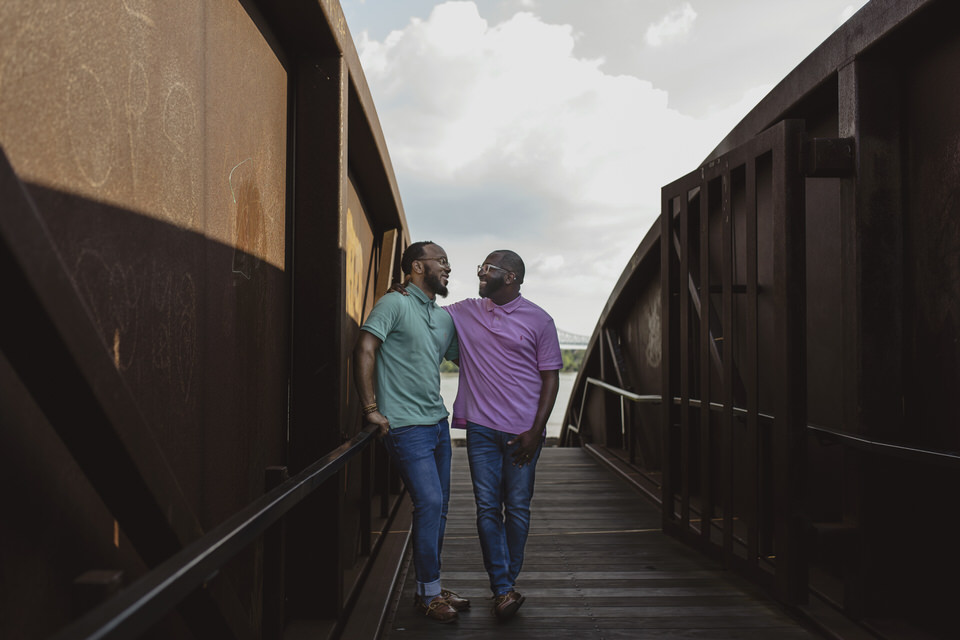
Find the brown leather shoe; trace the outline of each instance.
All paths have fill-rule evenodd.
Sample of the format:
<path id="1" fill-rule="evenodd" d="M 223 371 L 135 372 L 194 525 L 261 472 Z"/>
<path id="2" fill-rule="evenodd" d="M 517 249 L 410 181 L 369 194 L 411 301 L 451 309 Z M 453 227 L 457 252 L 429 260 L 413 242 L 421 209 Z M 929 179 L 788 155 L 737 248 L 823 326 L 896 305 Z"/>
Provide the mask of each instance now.
<path id="1" fill-rule="evenodd" d="M 461 597 L 460 595 L 452 591 L 443 588 L 441 595 L 455 610 L 460 611 L 468 610 L 470 607 L 470 603 L 469 599 Z"/>
<path id="2" fill-rule="evenodd" d="M 415 596 L 415 606 L 417 611 L 422 614 L 441 623 L 448 623 L 456 621 L 459 616 L 458 612 L 441 596 L 435 597 L 429 604 L 425 604 L 419 596 Z"/>
<path id="3" fill-rule="evenodd" d="M 513 616 L 524 602 L 526 598 L 516 591 L 511 591 L 505 594 L 499 595 L 494 598 L 493 612 L 498 619 L 505 620 Z"/>

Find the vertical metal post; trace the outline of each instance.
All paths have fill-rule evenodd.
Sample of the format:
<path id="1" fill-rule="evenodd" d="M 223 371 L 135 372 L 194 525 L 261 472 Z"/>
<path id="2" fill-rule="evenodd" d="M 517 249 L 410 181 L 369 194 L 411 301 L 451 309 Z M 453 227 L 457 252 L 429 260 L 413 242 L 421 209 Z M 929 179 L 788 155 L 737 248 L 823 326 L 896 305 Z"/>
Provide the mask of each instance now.
<path id="1" fill-rule="evenodd" d="M 625 445 L 629 450 L 630 446 L 627 442 L 627 424 L 625 419 L 624 421 L 623 410 L 623 396 L 620 396 L 620 433 L 623 439 Z"/>
<path id="2" fill-rule="evenodd" d="M 390 487 L 391 465 L 389 456 L 384 448 L 380 445 L 376 443 L 370 446 L 374 450 L 374 454 L 380 462 L 377 466 L 378 488 L 380 495 L 380 517 L 385 518 L 389 516 L 390 506 Z"/>
<path id="3" fill-rule="evenodd" d="M 907 365 L 904 321 L 905 275 L 911 270 L 904 258 L 905 168 L 906 107 L 905 78 L 901 60 L 892 55 L 879 58 L 858 58 L 838 71 L 839 135 L 855 139 L 855 175 L 841 180 L 841 254 L 842 258 L 844 430 L 869 438 L 887 439 L 902 434 L 905 415 L 904 372 Z M 910 558 L 890 557 L 886 549 L 898 543 L 909 524 L 887 522 L 889 499 L 923 501 L 923 497 L 910 494 L 925 493 L 923 480 L 916 478 L 910 483 L 892 481 L 885 468 L 871 456 L 850 451 L 846 457 L 846 516 L 870 534 L 862 538 L 854 568 L 844 585 L 848 611 L 857 616 L 888 615 L 905 592 L 916 598 L 916 592 L 901 586 L 917 579 Z"/>
<path id="4" fill-rule="evenodd" d="M 621 388 L 625 387 L 623 378 L 620 368 L 620 364 L 617 358 L 612 332 L 609 327 L 603 327 L 601 334 L 601 341 L 606 343 L 607 349 L 603 349 L 601 343 L 601 363 L 609 361 L 609 368 L 601 369 L 601 376 L 604 381 L 615 384 Z M 620 439 L 620 448 L 628 448 L 622 424 L 622 409 L 621 413 L 621 428 L 619 433 L 614 434 L 612 422 L 609 418 L 615 407 L 615 399 L 610 397 L 609 394 L 603 394 L 602 402 L 604 407 L 606 444 L 610 446 L 614 443 L 616 434 Z M 615 381 L 609 377 L 611 369 L 615 377 Z M 608 360 L 604 360 L 602 353 L 607 353 Z"/>
<path id="5" fill-rule="evenodd" d="M 703 186 L 700 196 L 699 236 L 700 252 L 700 336 L 699 363 L 701 407 L 699 411 L 700 421 L 700 463 L 701 539 L 704 544 L 709 544 L 714 508 L 714 493 L 712 487 L 712 453 L 711 448 L 712 436 L 710 407 L 712 371 L 711 354 L 713 349 L 710 318 L 712 311 L 710 292 L 711 281 L 710 268 L 710 216 L 707 189 Z"/>
<path id="6" fill-rule="evenodd" d="M 661 523 L 664 530 L 674 531 L 673 517 L 674 509 L 672 470 L 672 451 L 671 442 L 675 411 L 673 400 L 675 393 L 672 374 L 674 354 L 671 347 L 674 331 L 672 327 L 675 316 L 673 308 L 673 295 L 677 287 L 677 279 L 672 260 L 673 210 L 671 192 L 665 187 L 662 191 L 660 230 L 661 328 L 661 392 L 663 399 L 661 406 L 661 469 L 662 473 L 661 490 L 662 509 L 661 516 Z"/>
<path id="7" fill-rule="evenodd" d="M 373 496 L 373 461 L 374 443 L 369 443 L 360 454 L 361 480 L 361 490 L 359 522 L 360 536 L 359 552 L 361 556 L 369 556 L 371 552 L 371 543 Z"/>
<path id="8" fill-rule="evenodd" d="M 776 586 L 782 601 L 795 604 L 805 602 L 807 594 L 806 562 L 804 555 L 804 533 L 802 497 L 806 430 L 806 396 L 805 223 L 804 184 L 799 165 L 800 137 L 803 131 L 803 122 L 786 121 L 780 125 L 783 138 L 783 153 L 773 153 L 773 221 L 775 338 L 774 342 L 775 400 L 773 479 L 778 511 L 775 526 Z"/>
<path id="9" fill-rule="evenodd" d="M 679 282 L 680 286 L 679 349 L 680 390 L 680 430 L 681 444 L 680 448 L 681 500 L 680 525 L 685 534 L 690 529 L 690 465 L 691 461 L 690 440 L 690 385 L 691 381 L 690 352 L 690 305 L 692 293 L 689 289 L 690 273 L 690 258 L 689 199 L 688 194 L 684 193 L 680 203 L 679 235 L 680 267 Z"/>
<path id="10" fill-rule="evenodd" d="M 263 540 L 262 620 L 261 625 L 261 635 L 264 640 L 281 640 L 285 625 L 285 518 L 281 518 L 264 533 Z M 266 469 L 265 478 L 265 494 L 289 479 L 287 466 L 271 466 Z"/>
<path id="11" fill-rule="evenodd" d="M 291 472 L 295 473 L 341 443 L 342 403 L 349 380 L 340 375 L 345 360 L 341 339 L 345 309 L 345 278 L 344 255 L 340 245 L 340 227 L 346 211 L 348 127 L 347 116 L 349 79 L 345 61 L 340 55 L 298 58 L 291 76 L 295 82 L 295 162 L 293 227 L 292 320 L 291 392 L 289 452 Z M 288 566 L 288 605 L 291 616 L 309 619 L 336 618 L 342 601 L 341 507 L 342 493 L 337 490 L 337 482 L 329 482 L 289 517 L 289 557 L 298 559 Z"/>
<path id="12" fill-rule="evenodd" d="M 759 409 L 758 386 L 758 309 L 757 292 L 758 270 L 757 235 L 756 158 L 751 153 L 745 162 L 745 192 L 744 199 L 746 270 L 746 325 L 743 332 L 745 356 L 740 368 L 745 388 L 747 413 L 746 422 L 745 447 L 746 453 L 743 462 L 747 467 L 748 486 L 745 500 L 747 507 L 747 560 L 750 567 L 756 567 L 759 556 L 759 485 L 760 481 L 759 466 L 759 426 L 758 419 Z"/>
<path id="13" fill-rule="evenodd" d="M 734 367 L 734 341 L 737 334 L 734 325 L 733 302 L 733 213 L 731 203 L 731 178 L 729 161 L 724 159 L 720 178 L 721 186 L 721 217 L 722 221 L 721 242 L 722 322 L 723 344 L 722 356 L 723 372 L 723 392 L 722 399 L 723 407 L 721 420 L 722 444 L 723 518 L 723 556 L 728 567 L 733 560 L 735 470 L 735 440 L 733 414 L 733 406 L 735 381 L 733 373 Z"/>

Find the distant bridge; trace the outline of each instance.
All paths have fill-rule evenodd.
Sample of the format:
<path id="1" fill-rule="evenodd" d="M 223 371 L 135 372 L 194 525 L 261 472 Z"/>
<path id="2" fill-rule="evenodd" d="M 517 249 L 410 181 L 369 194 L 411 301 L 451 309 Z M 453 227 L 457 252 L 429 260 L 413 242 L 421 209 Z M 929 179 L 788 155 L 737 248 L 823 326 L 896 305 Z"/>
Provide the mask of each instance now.
<path id="1" fill-rule="evenodd" d="M 561 349 L 584 350 L 586 349 L 589 341 L 589 336 L 585 336 L 567 332 L 558 328 L 557 331 Z"/>

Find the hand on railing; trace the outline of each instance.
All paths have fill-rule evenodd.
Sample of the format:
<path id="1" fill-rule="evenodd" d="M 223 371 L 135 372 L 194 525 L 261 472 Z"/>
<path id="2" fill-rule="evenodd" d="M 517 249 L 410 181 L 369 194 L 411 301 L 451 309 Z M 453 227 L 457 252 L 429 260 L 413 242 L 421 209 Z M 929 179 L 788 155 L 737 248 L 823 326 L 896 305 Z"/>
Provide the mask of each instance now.
<path id="1" fill-rule="evenodd" d="M 377 438 L 381 438 L 389 432 L 390 424 L 388 419 L 377 410 L 367 413 L 364 417 L 365 421 L 370 424 L 376 425 L 378 429 L 375 434 Z"/>

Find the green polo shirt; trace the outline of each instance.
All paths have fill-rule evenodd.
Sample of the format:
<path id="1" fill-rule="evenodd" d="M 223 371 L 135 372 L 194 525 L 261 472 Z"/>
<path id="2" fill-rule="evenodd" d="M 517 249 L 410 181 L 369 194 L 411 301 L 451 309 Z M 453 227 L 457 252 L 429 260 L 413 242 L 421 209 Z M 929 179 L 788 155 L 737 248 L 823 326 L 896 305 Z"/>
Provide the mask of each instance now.
<path id="1" fill-rule="evenodd" d="M 439 366 L 444 357 L 452 361 L 460 356 L 454 323 L 448 312 L 440 307 L 415 285 L 407 284 L 408 297 L 396 292 L 388 293 L 377 302 L 361 329 L 370 333 L 382 341 L 376 359 L 376 399 L 381 413 L 389 419 L 391 428 L 413 425 L 435 424 L 448 416 L 440 392 Z"/>

